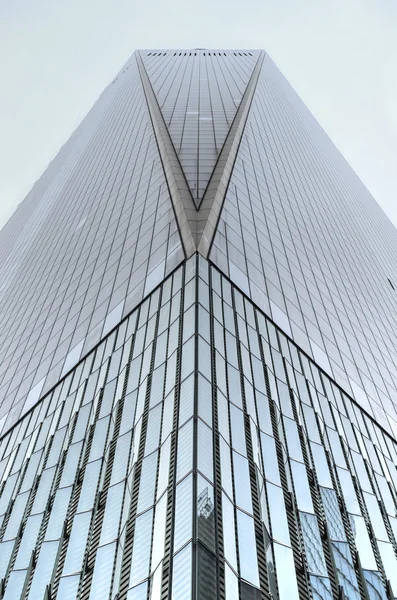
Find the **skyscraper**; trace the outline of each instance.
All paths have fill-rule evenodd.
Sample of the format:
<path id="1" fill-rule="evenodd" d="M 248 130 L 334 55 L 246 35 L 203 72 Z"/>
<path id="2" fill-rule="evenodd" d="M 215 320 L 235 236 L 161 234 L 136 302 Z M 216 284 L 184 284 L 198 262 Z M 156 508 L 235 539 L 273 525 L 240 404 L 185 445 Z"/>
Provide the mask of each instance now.
<path id="1" fill-rule="evenodd" d="M 262 50 L 194 50 L 137 51 L 108 87 L 0 233 L 0 599 L 119 600 L 391 600 L 397 596 L 397 232 L 272 62 Z"/>

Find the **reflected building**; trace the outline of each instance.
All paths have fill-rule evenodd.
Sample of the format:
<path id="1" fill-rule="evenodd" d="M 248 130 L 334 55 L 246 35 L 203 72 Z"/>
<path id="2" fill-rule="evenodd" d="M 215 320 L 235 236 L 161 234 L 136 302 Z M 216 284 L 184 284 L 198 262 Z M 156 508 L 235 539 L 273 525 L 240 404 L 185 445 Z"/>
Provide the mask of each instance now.
<path id="1" fill-rule="evenodd" d="M 397 232 L 265 52 L 254 50 L 146 50 L 135 53 L 108 87 L 0 233 L 0 598 L 7 600 L 214 600 L 390 600 L 397 597 L 397 278 Z"/>

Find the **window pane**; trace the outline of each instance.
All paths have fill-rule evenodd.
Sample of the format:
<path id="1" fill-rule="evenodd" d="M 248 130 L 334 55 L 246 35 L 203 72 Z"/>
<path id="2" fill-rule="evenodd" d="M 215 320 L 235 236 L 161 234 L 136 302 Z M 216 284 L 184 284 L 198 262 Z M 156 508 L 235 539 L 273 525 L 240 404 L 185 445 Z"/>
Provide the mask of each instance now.
<path id="1" fill-rule="evenodd" d="M 136 519 L 131 565 L 130 580 L 130 587 L 137 583 L 148 577 L 151 545 L 152 523 L 153 511 L 151 510 Z"/>
<path id="2" fill-rule="evenodd" d="M 176 555 L 174 556 L 173 563 L 172 585 L 171 596 L 172 600 L 191 600 L 192 576 L 191 551 L 191 544 L 190 544 L 182 550 Z"/>
<path id="3" fill-rule="evenodd" d="M 259 587 L 259 579 L 257 562 L 256 545 L 254 525 L 253 519 L 239 510 L 237 511 L 238 542 L 240 565 L 240 571 L 241 577 Z"/>

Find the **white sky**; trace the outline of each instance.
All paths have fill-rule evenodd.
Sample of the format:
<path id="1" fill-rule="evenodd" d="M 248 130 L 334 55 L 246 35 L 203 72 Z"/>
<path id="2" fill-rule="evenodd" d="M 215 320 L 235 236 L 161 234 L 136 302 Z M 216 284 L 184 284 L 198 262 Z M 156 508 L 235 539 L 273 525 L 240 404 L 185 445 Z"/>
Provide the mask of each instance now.
<path id="1" fill-rule="evenodd" d="M 206 47 L 211 48 L 265 48 L 391 219 L 397 226 L 397 4 L 395 0 L 220 0 L 70 0 L 0 0 L 0 227 L 2 226 L 88 111 L 100 93 L 136 48 Z"/>

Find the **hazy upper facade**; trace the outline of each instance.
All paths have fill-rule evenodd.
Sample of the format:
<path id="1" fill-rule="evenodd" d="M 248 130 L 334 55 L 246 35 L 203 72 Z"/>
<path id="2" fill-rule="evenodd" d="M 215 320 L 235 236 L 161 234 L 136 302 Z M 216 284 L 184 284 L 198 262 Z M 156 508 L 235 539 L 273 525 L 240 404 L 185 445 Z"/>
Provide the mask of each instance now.
<path id="1" fill-rule="evenodd" d="M 397 339 L 395 335 L 397 232 L 268 57 L 257 51 L 143 51 L 125 65 L 0 233 L 0 333 L 0 421 L 7 428 L 44 393 L 195 248 L 221 269 L 331 375 L 389 430 L 395 431 L 397 416 L 395 412 Z M 158 142 L 159 136 L 172 146 L 172 155 L 178 164 L 169 166 L 177 190 L 172 189 Z M 233 163 L 219 167 L 222 148 L 226 158 L 232 147 Z M 153 118 L 158 123 L 161 114 L 166 133 L 154 133 Z M 220 177 L 227 194 L 219 194 Z M 152 94 L 151 109 L 145 99 Z"/>

